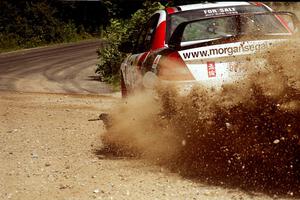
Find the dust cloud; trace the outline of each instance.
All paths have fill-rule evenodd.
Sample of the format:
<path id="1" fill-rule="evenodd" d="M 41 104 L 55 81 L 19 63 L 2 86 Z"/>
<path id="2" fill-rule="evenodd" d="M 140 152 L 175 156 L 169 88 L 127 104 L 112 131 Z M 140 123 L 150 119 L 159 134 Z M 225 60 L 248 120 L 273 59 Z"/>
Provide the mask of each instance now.
<path id="1" fill-rule="evenodd" d="M 164 160 L 173 158 L 176 151 L 177 141 L 174 136 L 175 132 L 168 125 L 164 119 L 164 117 L 161 113 L 161 108 L 158 102 L 151 93 L 145 93 L 140 93 L 130 97 L 110 113 L 108 133 L 103 136 L 102 140 L 107 144 L 110 151 L 115 151 L 116 155 L 136 156 L 140 156 L 156 160 L 164 159 Z"/>
<path id="2" fill-rule="evenodd" d="M 224 85 L 222 90 L 209 91 L 199 85 L 195 85 L 187 95 L 181 96 L 174 85 L 159 85 L 154 92 L 141 93 L 127 99 L 110 113 L 111 121 L 111 126 L 103 137 L 106 147 L 119 153 L 146 158 L 185 176 L 204 179 L 211 183 L 218 184 L 223 183 L 244 188 L 248 190 L 257 190 L 279 194 L 299 195 L 300 189 L 300 74 L 299 66 L 300 58 L 298 53 L 299 41 L 292 40 L 253 58 L 248 58 L 247 68 L 249 73 L 248 77 L 234 84 Z M 257 58 L 263 58 L 267 61 L 263 70 L 254 70 Z"/>

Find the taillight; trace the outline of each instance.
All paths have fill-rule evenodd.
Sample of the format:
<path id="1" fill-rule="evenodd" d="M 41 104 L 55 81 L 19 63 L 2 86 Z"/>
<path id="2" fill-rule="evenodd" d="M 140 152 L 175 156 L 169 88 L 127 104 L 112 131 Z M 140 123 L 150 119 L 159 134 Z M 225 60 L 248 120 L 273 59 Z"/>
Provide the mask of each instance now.
<path id="1" fill-rule="evenodd" d="M 161 80 L 183 81 L 188 80 L 195 80 L 195 79 L 189 70 L 185 63 L 177 52 L 172 52 L 166 56 L 162 57 L 159 62 L 158 69 L 158 75 Z"/>

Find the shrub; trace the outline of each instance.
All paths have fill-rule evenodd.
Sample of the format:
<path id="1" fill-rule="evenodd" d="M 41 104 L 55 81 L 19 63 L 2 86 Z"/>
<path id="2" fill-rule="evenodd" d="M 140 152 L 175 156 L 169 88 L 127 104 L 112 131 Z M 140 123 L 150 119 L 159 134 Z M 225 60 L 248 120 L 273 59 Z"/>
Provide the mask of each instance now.
<path id="1" fill-rule="evenodd" d="M 122 43 L 131 42 L 135 44 L 137 37 L 144 23 L 145 24 L 148 18 L 157 10 L 164 7 L 158 2 L 153 2 L 147 1 L 143 4 L 143 8 L 135 12 L 132 16 L 130 20 L 114 19 L 110 19 L 110 26 L 108 26 L 104 34 L 104 38 L 106 42 L 106 44 L 98 50 L 99 62 L 97 65 L 96 73 L 100 74 L 102 80 L 110 83 L 114 83 L 118 82 L 119 76 L 119 69 L 122 61 L 126 56 L 126 54 L 119 51 L 118 48 Z"/>

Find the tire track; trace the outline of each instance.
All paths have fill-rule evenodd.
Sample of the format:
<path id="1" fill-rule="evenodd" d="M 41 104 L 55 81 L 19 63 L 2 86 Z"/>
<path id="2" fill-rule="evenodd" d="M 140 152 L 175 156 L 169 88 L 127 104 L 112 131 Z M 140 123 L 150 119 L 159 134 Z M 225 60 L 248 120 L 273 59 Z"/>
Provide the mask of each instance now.
<path id="1" fill-rule="evenodd" d="M 90 77 L 97 75 L 94 73 L 97 60 L 97 56 L 96 49 L 101 48 L 103 41 L 98 40 L 62 45 L 14 52 L 10 53 L 0 54 L 0 90 L 31 92 L 42 92 L 65 93 L 92 93 L 96 94 L 101 93 L 109 93 L 112 91 L 110 87 L 104 83 L 95 80 L 91 80 Z"/>

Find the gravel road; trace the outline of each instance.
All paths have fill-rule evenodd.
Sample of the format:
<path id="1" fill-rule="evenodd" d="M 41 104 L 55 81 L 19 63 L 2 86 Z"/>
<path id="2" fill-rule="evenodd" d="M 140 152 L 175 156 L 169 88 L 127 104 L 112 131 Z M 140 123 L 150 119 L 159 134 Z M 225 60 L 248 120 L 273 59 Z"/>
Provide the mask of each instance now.
<path id="1" fill-rule="evenodd" d="M 236 188 L 230 188 L 225 185 L 221 186 L 208 185 L 194 178 L 190 179 L 155 165 L 146 160 L 111 156 L 100 151 L 102 146 L 100 137 L 105 131 L 102 121 L 91 121 L 104 112 L 108 112 L 121 101 L 119 92 L 113 93 L 107 85 L 93 80 L 96 57 L 95 49 L 101 45 L 101 41 L 93 41 L 76 44 L 22 51 L 0 55 L 0 132 L 1 136 L 0 145 L 0 199 L 24 200 L 43 199 L 81 200 L 94 199 L 210 199 L 231 199 L 235 200 L 248 199 L 280 199 L 277 197 L 259 193 L 253 193 Z"/>
<path id="2" fill-rule="evenodd" d="M 63 93 L 80 93 L 97 94 L 110 93 L 111 89 L 105 84 L 99 82 L 99 77 L 94 73 L 96 68 L 97 56 L 96 49 L 102 46 L 102 42 L 99 40 L 95 40 L 91 41 L 83 42 L 72 44 L 68 44 L 42 48 L 38 48 L 30 50 L 23 50 L 10 53 L 6 53 L 0 54 L 0 90 L 9 90 L 27 92 L 40 92 Z"/>

